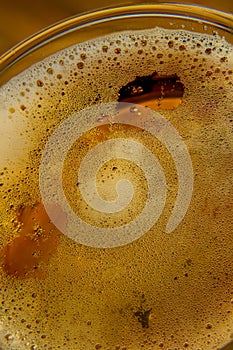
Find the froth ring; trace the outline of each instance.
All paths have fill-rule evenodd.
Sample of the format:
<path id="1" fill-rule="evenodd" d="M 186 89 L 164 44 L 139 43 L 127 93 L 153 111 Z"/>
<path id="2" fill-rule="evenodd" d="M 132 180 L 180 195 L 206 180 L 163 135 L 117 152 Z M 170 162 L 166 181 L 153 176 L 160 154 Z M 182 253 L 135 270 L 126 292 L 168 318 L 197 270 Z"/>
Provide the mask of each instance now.
<path id="1" fill-rule="evenodd" d="M 57 228 L 71 239 L 88 246 L 100 248 L 110 248 L 128 244 L 139 238 L 153 227 L 163 211 L 166 199 L 166 181 L 163 169 L 158 160 L 144 145 L 132 139 L 118 138 L 105 141 L 92 148 L 82 160 L 79 170 L 79 178 L 82 184 L 80 188 L 81 193 L 86 202 L 95 210 L 106 213 L 114 213 L 127 207 L 133 197 L 134 189 L 131 183 L 127 180 L 120 180 L 116 185 L 117 198 L 113 201 L 106 201 L 101 198 L 96 188 L 96 174 L 99 168 L 107 161 L 113 159 L 126 159 L 131 161 L 141 168 L 144 173 L 148 186 L 147 200 L 143 209 L 139 215 L 130 222 L 119 227 L 107 228 L 95 227 L 85 222 L 75 214 L 67 200 L 63 188 L 62 181 L 63 165 L 69 151 L 76 140 L 86 132 L 100 125 L 117 123 L 131 125 L 145 130 L 158 139 L 168 150 L 175 164 L 178 177 L 178 191 L 174 207 L 167 224 L 165 232 L 170 233 L 177 227 L 184 217 L 190 204 L 193 188 L 193 171 L 191 159 L 185 143 L 171 123 L 160 114 L 149 108 L 129 103 L 122 103 L 113 102 L 93 106 L 78 112 L 68 118 L 56 128 L 46 144 L 41 160 L 39 172 L 40 176 L 40 190 L 43 203 L 48 215 Z M 136 117 L 132 113 L 136 109 L 138 113 Z M 65 215 L 60 216 L 61 210 Z"/>

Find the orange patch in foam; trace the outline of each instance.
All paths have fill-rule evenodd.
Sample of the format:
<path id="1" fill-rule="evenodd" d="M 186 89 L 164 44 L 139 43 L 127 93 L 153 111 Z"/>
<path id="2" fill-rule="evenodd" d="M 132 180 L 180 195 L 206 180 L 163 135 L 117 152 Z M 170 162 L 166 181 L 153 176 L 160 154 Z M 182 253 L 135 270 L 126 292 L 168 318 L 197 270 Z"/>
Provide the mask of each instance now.
<path id="1" fill-rule="evenodd" d="M 61 234 L 61 233 L 50 220 L 42 204 L 39 203 L 32 207 L 24 207 L 18 209 L 16 215 L 21 227 L 20 233 L 9 243 L 1 250 L 2 263 L 3 269 L 8 275 L 20 277 L 22 278 L 35 276 L 35 273 L 39 278 L 43 276 L 41 264 L 47 263 L 53 254 L 56 252 Z"/>

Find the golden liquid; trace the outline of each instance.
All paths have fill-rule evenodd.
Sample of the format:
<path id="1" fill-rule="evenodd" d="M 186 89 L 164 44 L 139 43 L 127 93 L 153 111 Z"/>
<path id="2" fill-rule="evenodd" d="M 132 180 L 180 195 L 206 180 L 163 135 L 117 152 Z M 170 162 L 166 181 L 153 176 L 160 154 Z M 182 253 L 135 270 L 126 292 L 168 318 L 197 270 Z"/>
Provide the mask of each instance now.
<path id="1" fill-rule="evenodd" d="M 1 163 L 1 247 L 2 326 L 0 342 L 3 349 L 102 349 L 106 350 L 171 349 L 213 350 L 231 339 L 233 331 L 233 244 L 231 216 L 232 200 L 232 55 L 227 43 L 222 38 L 158 29 L 151 31 L 118 34 L 65 50 L 33 67 L 1 88 L 3 132 L 8 132 L 9 152 L 3 153 Z M 120 101 L 149 106 L 169 120 L 183 138 L 190 154 L 194 172 L 194 188 L 190 206 L 183 220 L 171 234 L 165 234 L 166 224 L 175 202 L 178 188 L 178 177 L 174 162 L 165 146 L 145 130 L 124 124 L 105 125 L 89 130 L 80 137 L 70 150 L 63 167 L 63 187 L 70 205 L 76 214 L 94 227 L 115 227 L 134 220 L 143 208 L 147 195 L 148 188 L 145 176 L 140 168 L 129 160 L 114 159 L 105 163 L 96 176 L 97 189 L 105 200 L 112 200 L 116 197 L 115 186 L 119 179 L 126 178 L 133 184 L 135 192 L 131 203 L 123 211 L 109 215 L 96 211 L 85 203 L 80 192 L 77 171 L 84 156 L 95 146 L 105 141 L 120 137 L 136 140 L 156 155 L 166 174 L 167 192 L 166 205 L 157 223 L 139 239 L 125 246 L 101 249 L 86 246 L 72 240 L 58 230 L 51 222 L 42 204 L 39 189 L 39 167 L 42 153 L 48 138 L 59 124 L 72 114 L 91 105 L 111 101 Z M 60 216 L 67 220 L 62 210 Z M 122 93 L 125 87 L 129 94 Z"/>

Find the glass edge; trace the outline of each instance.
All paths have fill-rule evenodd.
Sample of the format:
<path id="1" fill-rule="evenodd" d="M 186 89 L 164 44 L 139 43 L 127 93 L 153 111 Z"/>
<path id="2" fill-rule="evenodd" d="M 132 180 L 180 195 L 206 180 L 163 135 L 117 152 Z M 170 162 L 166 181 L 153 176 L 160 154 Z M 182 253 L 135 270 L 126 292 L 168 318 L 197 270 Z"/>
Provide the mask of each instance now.
<path id="1" fill-rule="evenodd" d="M 111 12 L 111 18 L 115 15 L 120 15 L 120 13 L 129 14 L 134 10 L 134 14 L 140 13 L 143 5 L 143 12 L 157 11 L 161 11 L 161 13 L 173 14 L 187 16 L 197 19 L 206 20 L 213 24 L 220 23 L 229 30 L 233 32 L 233 14 L 219 10 L 195 4 L 187 4 L 176 2 L 161 2 L 156 4 L 149 2 L 141 2 L 136 4 L 132 3 L 125 4 L 118 6 L 109 6 L 83 12 L 57 22 L 30 36 L 5 52 L 0 57 L 0 73 L 7 66 L 24 52 L 31 50 L 41 42 L 43 42 L 49 38 L 60 34 L 70 28 L 85 24 L 85 23 L 95 21 L 101 18 L 106 20 L 109 16 L 109 12 Z"/>
<path id="2" fill-rule="evenodd" d="M 218 350 L 233 350 L 233 340 L 231 341 L 221 348 Z"/>

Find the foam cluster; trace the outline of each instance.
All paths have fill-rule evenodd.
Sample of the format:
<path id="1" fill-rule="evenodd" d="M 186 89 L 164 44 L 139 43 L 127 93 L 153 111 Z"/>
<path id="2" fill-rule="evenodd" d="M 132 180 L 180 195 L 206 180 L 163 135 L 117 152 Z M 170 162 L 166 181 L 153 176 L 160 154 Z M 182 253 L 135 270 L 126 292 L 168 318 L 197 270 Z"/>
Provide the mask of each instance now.
<path id="1" fill-rule="evenodd" d="M 232 337 L 233 315 L 233 245 L 231 216 L 232 192 L 233 52 L 231 45 L 215 33 L 211 35 L 181 30 L 156 28 L 143 31 L 121 32 L 87 41 L 60 51 L 31 66 L 0 88 L 0 150 L 0 244 L 2 296 L 2 318 L 0 326 L 0 347 L 7 350 L 35 349 L 130 350 L 169 349 L 212 350 L 227 342 Z M 90 207 L 83 198 L 76 170 L 87 153 L 100 143 L 121 137 L 139 142 L 158 158 L 165 174 L 167 196 L 163 212 L 156 224 L 142 237 L 131 244 L 116 248 L 100 249 L 84 246 L 63 235 L 49 220 L 41 202 L 39 171 L 42 154 L 49 137 L 61 123 L 71 116 L 93 105 L 120 101 L 119 91 L 137 78 L 150 76 L 177 77 L 184 88 L 182 100 L 177 108 L 169 109 L 158 108 L 158 112 L 171 123 L 184 140 L 191 158 L 194 174 L 194 187 L 190 207 L 184 219 L 172 234 L 165 234 L 165 227 L 176 200 L 178 185 L 176 164 L 163 144 L 144 130 L 120 125 L 88 130 L 70 150 L 64 166 L 63 187 L 73 211 L 89 224 L 95 223 L 97 227 L 119 227 L 133 219 L 142 211 L 147 197 L 146 173 L 130 160 L 110 159 L 97 171 L 97 187 L 103 198 L 113 200 L 115 192 L 107 190 L 123 176 L 133 182 L 134 192 L 131 203 L 124 211 L 109 215 L 102 214 Z M 137 85 L 135 94 L 143 95 L 143 88 Z M 136 107 L 132 112 L 133 119 L 139 116 Z"/>

